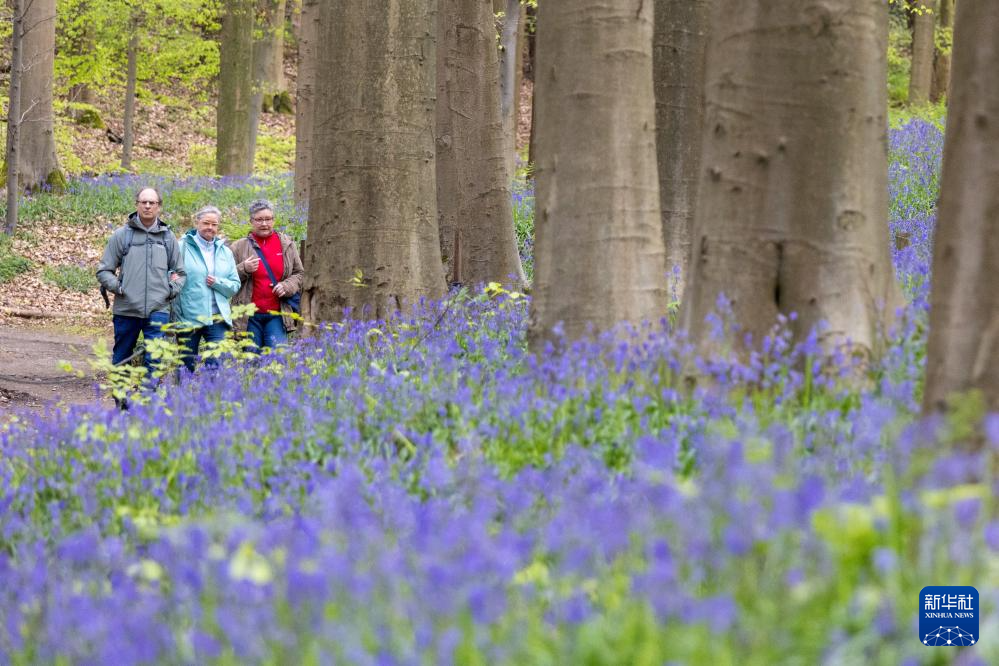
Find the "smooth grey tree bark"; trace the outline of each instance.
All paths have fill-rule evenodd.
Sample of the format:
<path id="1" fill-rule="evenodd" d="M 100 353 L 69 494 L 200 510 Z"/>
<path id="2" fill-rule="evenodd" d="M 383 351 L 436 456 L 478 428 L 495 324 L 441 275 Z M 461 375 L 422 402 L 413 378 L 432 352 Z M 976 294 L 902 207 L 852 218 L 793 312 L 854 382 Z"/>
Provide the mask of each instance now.
<path id="1" fill-rule="evenodd" d="M 741 348 L 747 331 L 756 343 L 773 328 L 778 314 L 797 313 L 791 329 L 799 339 L 823 321 L 826 325 L 820 339 L 827 353 L 849 342 L 856 353 L 874 353 L 901 297 L 890 260 L 887 215 L 886 85 L 887 4 L 881 0 L 827 0 L 822 3 L 802 3 L 797 0 L 715 0 L 706 68 L 706 103 L 701 176 L 693 238 L 694 246 L 680 322 L 705 354 Z M 718 311 L 720 294 L 739 327 L 715 339 L 705 317 Z"/>
<path id="2" fill-rule="evenodd" d="M 298 66 L 296 92 L 296 144 L 294 182 L 296 204 L 300 207 L 308 205 L 313 137 L 313 112 L 315 96 L 316 56 L 320 0 L 303 0 L 300 13 L 298 39 Z"/>
<path id="3" fill-rule="evenodd" d="M 424 298 L 441 298 L 446 291 L 438 235 L 434 142 L 436 63 L 436 0 L 343 0 L 321 4 L 318 36 L 312 184 L 306 250 L 303 313 L 313 320 L 339 320 L 348 306 L 355 316 L 386 317 Z"/>
<path id="4" fill-rule="evenodd" d="M 999 86 L 995 77 L 999 67 L 999 3 L 962 0 L 956 3 L 952 92 L 949 103 L 938 213 L 935 233 L 924 405 L 927 411 L 945 407 L 949 397 L 962 391 L 981 390 L 991 411 L 999 410 L 999 291 L 995 290 L 996 268 L 999 264 L 999 145 Z"/>
<path id="5" fill-rule="evenodd" d="M 46 187 L 59 192 L 65 188 L 65 179 L 59 167 L 55 145 L 53 95 L 55 35 L 55 0 L 32 0 L 22 3 L 24 17 L 22 28 L 22 74 L 20 95 L 21 109 L 18 164 L 19 184 L 23 191 Z"/>
<path id="6" fill-rule="evenodd" d="M 916 0 L 913 8 L 916 13 L 914 19 L 910 83 L 908 95 L 908 103 L 912 105 L 924 104 L 929 101 L 933 77 L 933 62 L 935 47 L 934 33 L 937 20 L 937 0 Z"/>
<path id="7" fill-rule="evenodd" d="M 252 55 L 254 20 L 256 0 L 225 0 L 220 37 L 219 99 L 217 113 L 217 139 L 216 170 L 221 175 L 252 175 L 256 127 L 251 103 L 253 95 Z"/>
<path id="8" fill-rule="evenodd" d="M 491 0 L 440 0 L 437 40 L 436 161 L 437 169 L 437 204 L 442 253 L 448 281 L 471 285 L 496 281 L 520 288 L 526 281 L 518 253 L 505 151 L 504 130 L 499 97 L 499 68 Z"/>
<path id="9" fill-rule="evenodd" d="M 691 247 L 690 236 L 695 210 L 701 158 L 701 140 L 704 112 L 704 63 L 709 30 L 711 0 L 656 0 L 653 54 L 656 105 L 657 149 L 663 236 L 666 250 L 666 264 L 670 274 L 670 287 L 677 297 L 682 296 Z"/>
<path id="10" fill-rule="evenodd" d="M 640 0 L 579 0 L 575 2 L 539 2 L 538 11 L 537 67 L 535 81 L 537 137 L 535 274 L 529 334 L 531 348 L 538 351 L 560 323 L 569 340 L 585 335 L 591 325 L 594 331 L 605 331 L 622 321 L 656 320 L 665 314 L 667 305 L 666 270 L 660 214 L 655 142 L 655 116 L 652 71 L 653 3 Z"/>

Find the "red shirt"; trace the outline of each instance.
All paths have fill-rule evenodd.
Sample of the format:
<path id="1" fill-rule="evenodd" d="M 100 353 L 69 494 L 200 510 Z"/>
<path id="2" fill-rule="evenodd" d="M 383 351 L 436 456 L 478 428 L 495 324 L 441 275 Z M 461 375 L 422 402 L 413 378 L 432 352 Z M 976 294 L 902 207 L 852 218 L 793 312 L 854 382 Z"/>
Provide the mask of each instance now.
<path id="1" fill-rule="evenodd" d="M 270 278 L 262 262 L 253 274 L 252 301 L 257 308 L 258 313 L 276 312 L 280 310 L 280 303 L 278 297 L 273 293 Z M 258 244 L 277 281 L 282 281 L 284 269 L 281 240 L 277 233 L 273 233 L 264 239 L 252 234 L 252 240 Z"/>

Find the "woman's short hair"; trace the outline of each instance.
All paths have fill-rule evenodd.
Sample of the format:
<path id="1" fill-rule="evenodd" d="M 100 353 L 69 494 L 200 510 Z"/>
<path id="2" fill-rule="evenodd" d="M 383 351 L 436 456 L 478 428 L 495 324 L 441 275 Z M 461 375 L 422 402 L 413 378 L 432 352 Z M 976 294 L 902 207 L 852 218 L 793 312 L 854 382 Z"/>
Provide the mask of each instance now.
<path id="1" fill-rule="evenodd" d="M 199 222 L 203 217 L 209 214 L 213 214 L 221 221 L 222 214 L 218 207 L 211 205 L 205 205 L 199 209 L 194 214 L 195 222 Z"/>
<path id="2" fill-rule="evenodd" d="M 274 208 L 270 201 L 263 199 L 259 199 L 252 202 L 249 206 L 249 216 L 251 218 L 259 212 L 265 210 L 269 210 L 273 212 Z"/>

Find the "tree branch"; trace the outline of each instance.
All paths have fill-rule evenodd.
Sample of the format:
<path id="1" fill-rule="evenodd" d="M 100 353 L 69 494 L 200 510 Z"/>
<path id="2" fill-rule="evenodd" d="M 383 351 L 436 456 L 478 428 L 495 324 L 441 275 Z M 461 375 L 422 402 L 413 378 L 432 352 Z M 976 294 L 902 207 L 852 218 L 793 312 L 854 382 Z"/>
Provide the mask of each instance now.
<path id="1" fill-rule="evenodd" d="M 22 26 L 22 38 L 29 33 L 35 28 L 43 23 L 50 21 L 54 21 L 56 17 L 54 13 L 53 15 L 41 19 L 37 21 L 29 26 L 26 25 Z M 27 11 L 26 9 L 25 15 Z"/>

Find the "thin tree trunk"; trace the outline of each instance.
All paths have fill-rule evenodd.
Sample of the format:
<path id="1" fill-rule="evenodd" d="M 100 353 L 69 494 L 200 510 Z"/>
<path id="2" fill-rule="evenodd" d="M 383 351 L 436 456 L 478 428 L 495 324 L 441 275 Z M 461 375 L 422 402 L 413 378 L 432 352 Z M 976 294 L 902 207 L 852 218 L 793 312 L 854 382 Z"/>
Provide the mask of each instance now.
<path id="1" fill-rule="evenodd" d="M 56 152 L 54 133 L 53 87 L 55 35 L 55 0 L 32 0 L 24 4 L 24 14 L 22 48 L 21 124 L 19 142 L 20 155 L 18 160 L 19 182 L 21 188 L 29 190 L 46 187 L 59 192 L 65 187 L 65 179 L 59 168 Z"/>
<path id="2" fill-rule="evenodd" d="M 225 0 L 225 9 L 222 21 L 220 58 L 219 95 L 217 118 L 217 139 L 216 170 L 221 175 L 247 175 L 252 174 L 255 131 L 254 118 L 251 112 L 251 103 L 253 95 L 252 54 L 255 0 Z"/>
<path id="3" fill-rule="evenodd" d="M 682 295 L 690 253 L 691 226 L 694 218 L 701 157 L 701 141 L 704 112 L 704 67 L 710 16 L 711 0 L 656 0 L 653 52 L 656 104 L 657 150 L 663 235 L 671 290 L 677 297 Z"/>
<path id="4" fill-rule="evenodd" d="M 937 16 L 936 8 L 937 0 L 918 0 L 915 4 L 916 13 L 914 19 L 912 50 L 912 63 L 908 99 L 909 105 L 925 104 L 929 99 L 933 75 L 934 37 L 934 33 Z"/>
<path id="5" fill-rule="evenodd" d="M 254 122 L 255 127 L 261 112 L 281 111 L 281 92 L 286 93 L 283 68 L 283 59 L 285 0 L 257 0 L 256 25 L 254 32 L 253 54 L 254 98 L 253 104 Z"/>
<path id="6" fill-rule="evenodd" d="M 302 7 L 304 0 L 294 0 L 286 3 L 286 21 L 290 22 L 292 35 L 297 46 L 301 36 L 302 12 Z"/>
<path id="7" fill-rule="evenodd" d="M 928 410 L 946 407 L 947 398 L 958 392 L 981 390 L 990 410 L 999 410 L 999 292 L 995 288 L 995 272 L 999 262 L 999 156 L 999 88 L 996 84 L 996 73 L 999 69 L 999 3 L 962 0 L 956 4 L 952 94 L 949 102 L 940 196 L 934 244 L 929 335 L 927 349 L 927 371 L 924 406 Z"/>
<path id="8" fill-rule="evenodd" d="M 518 68 L 521 63 L 519 46 L 520 42 L 521 28 L 524 23 L 520 0 L 506 0 L 500 43 L 499 67 L 500 75 L 499 81 L 501 117 L 503 122 L 504 156 L 508 173 L 512 177 L 516 168 L 516 138 L 518 111 L 520 78 Z"/>
<path id="9" fill-rule="evenodd" d="M 18 209 L 20 190 L 18 176 L 21 87 L 22 76 L 24 0 L 13 0 L 11 48 L 11 66 L 7 121 L 7 136 L 5 156 L 5 180 L 7 188 L 6 199 L 6 214 L 4 230 L 7 235 L 13 235 L 18 221 Z"/>
<path id="10" fill-rule="evenodd" d="M 681 322 L 704 353 L 741 347 L 748 331 L 757 345 L 781 315 L 798 314 L 790 325 L 799 339 L 825 321 L 820 341 L 829 353 L 849 340 L 855 351 L 874 352 L 900 297 L 890 260 L 887 218 L 886 98 L 887 4 L 881 0 L 828 0 L 820 5 L 790 0 L 715 0 L 706 67 L 706 115 L 693 251 Z M 720 310 L 729 310 L 739 327 L 714 338 L 707 316 Z"/>
<path id="11" fill-rule="evenodd" d="M 127 73 L 123 130 L 123 147 L 121 163 L 121 168 L 125 171 L 131 171 L 132 150 L 134 141 L 134 122 L 137 80 L 137 56 L 139 40 L 138 31 L 138 21 L 133 21 L 131 28 L 132 32 L 128 45 L 127 54 Z"/>
<path id="12" fill-rule="evenodd" d="M 270 56 L 266 61 L 267 67 L 264 78 L 276 93 L 284 92 L 287 88 L 284 71 L 285 22 L 286 0 L 277 0 L 272 27 L 272 38 L 270 42 Z"/>
<path id="13" fill-rule="evenodd" d="M 512 178 L 516 176 L 520 155 L 518 143 L 519 139 L 519 127 L 522 91 L 524 86 L 524 75 L 526 48 L 526 40 L 527 18 L 526 12 L 522 7 L 517 30 L 515 47 L 516 53 L 514 65 L 515 65 L 512 88 L 513 92 L 509 113 L 507 117 L 510 123 L 511 135 L 510 133 L 514 155 L 509 172 Z"/>
<path id="14" fill-rule="evenodd" d="M 931 101 L 938 102 L 949 95 L 951 62 L 952 36 L 954 9 L 954 0 L 940 0 L 939 11 L 939 27 L 947 38 L 942 45 L 936 44 L 933 67 L 933 80 L 930 95 Z"/>
<path id="15" fill-rule="evenodd" d="M 665 314 L 667 305 L 666 270 L 660 215 L 655 142 L 655 119 L 652 67 L 653 3 L 640 0 L 579 0 L 573 3 L 547 2 L 539 3 L 536 84 L 537 161 L 536 172 L 537 195 L 535 276 L 529 338 L 533 350 L 539 350 L 560 323 L 569 340 L 585 335 L 591 325 L 595 331 L 605 331 L 621 321 L 656 320 Z"/>
<path id="16" fill-rule="evenodd" d="M 528 141 L 527 161 L 529 165 L 534 165 L 536 160 L 535 103 L 536 97 L 535 92 L 536 73 L 537 11 L 536 7 L 529 5 L 525 7 L 527 20 L 533 19 L 533 29 L 527 30 L 525 25 L 525 46 L 527 56 L 524 63 L 523 74 L 532 82 L 530 102 L 530 129 Z"/>
<path id="17" fill-rule="evenodd" d="M 386 317 L 422 298 L 440 298 L 446 293 L 438 234 L 434 145 L 436 0 L 343 0 L 321 4 L 318 38 L 312 186 L 306 250 L 306 276 L 303 309 L 315 320 L 342 319 L 344 308 L 352 308 L 353 316 Z"/>
<path id="18" fill-rule="evenodd" d="M 441 0 L 438 24 L 436 129 L 437 201 L 442 253 L 449 281 L 472 285 L 495 281 L 520 287 L 526 281 L 520 261 L 513 222 L 512 206 L 504 148 L 504 139 L 498 85 L 499 71 L 491 0 Z M 455 238 L 460 239 L 461 254 L 455 254 Z"/>
<path id="19" fill-rule="evenodd" d="M 303 0 L 300 15 L 300 26 L 298 44 L 298 63 L 296 113 L 296 145 L 294 182 L 296 206 L 301 207 L 308 205 L 313 139 L 313 122 L 315 91 L 317 38 L 320 0 Z"/>
<path id="20" fill-rule="evenodd" d="M 89 22 L 70 39 L 70 47 L 74 55 L 93 58 L 95 47 L 95 26 Z M 92 105 L 96 102 L 93 87 L 88 83 L 78 83 L 72 86 L 69 95 L 70 101 Z M 79 15 L 84 15 L 92 9 L 89 0 L 84 0 L 77 3 L 75 11 Z"/>

